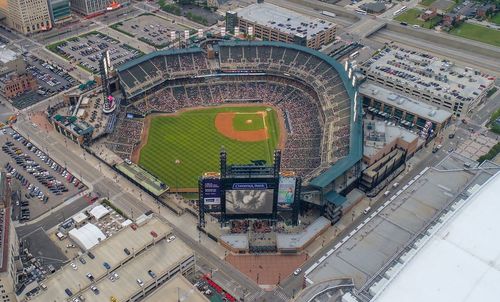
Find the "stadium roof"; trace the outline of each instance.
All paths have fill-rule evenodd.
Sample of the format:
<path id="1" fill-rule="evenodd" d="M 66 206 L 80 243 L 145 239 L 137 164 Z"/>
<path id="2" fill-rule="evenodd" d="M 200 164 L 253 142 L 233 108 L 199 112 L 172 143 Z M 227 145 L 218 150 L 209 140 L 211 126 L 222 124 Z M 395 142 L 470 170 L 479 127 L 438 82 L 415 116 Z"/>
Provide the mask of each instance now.
<path id="1" fill-rule="evenodd" d="M 152 52 L 135 59 L 128 61 L 115 69 L 119 72 L 120 72 L 137 65 L 147 61 L 158 56 L 170 55 L 179 54 L 193 53 L 197 53 L 202 51 L 201 48 L 197 47 L 193 47 L 191 48 L 187 48 L 179 49 L 175 48 L 164 50 Z"/>
<path id="2" fill-rule="evenodd" d="M 496 239 L 500 231 L 500 222 L 497 217 L 500 210 L 498 199 L 500 192 L 500 171 L 485 183 L 482 188 L 472 194 L 463 205 L 429 240 L 389 283 L 375 297 L 374 301 L 382 302 L 397 301 L 413 302 L 422 301 L 457 301 L 468 302 L 496 300 L 500 295 L 500 242 Z"/>

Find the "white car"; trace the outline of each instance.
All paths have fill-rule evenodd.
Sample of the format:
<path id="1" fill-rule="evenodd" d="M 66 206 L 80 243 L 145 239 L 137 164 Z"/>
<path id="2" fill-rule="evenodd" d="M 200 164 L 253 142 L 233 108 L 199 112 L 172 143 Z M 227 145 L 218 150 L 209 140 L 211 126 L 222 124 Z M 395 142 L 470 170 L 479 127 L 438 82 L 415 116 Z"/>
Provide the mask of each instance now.
<path id="1" fill-rule="evenodd" d="M 70 266 L 75 270 L 79 269 L 78 268 L 76 264 L 75 263 L 71 263 Z"/>
<path id="2" fill-rule="evenodd" d="M 301 273 L 302 269 L 301 268 L 297 268 L 294 272 L 293 274 L 296 276 L 297 276 Z"/>
<path id="3" fill-rule="evenodd" d="M 137 279 L 136 281 L 140 287 L 143 287 L 144 285 L 143 281 L 141 279 Z"/>
<path id="4" fill-rule="evenodd" d="M 167 238 L 167 242 L 171 242 L 177 238 L 173 235 Z"/>

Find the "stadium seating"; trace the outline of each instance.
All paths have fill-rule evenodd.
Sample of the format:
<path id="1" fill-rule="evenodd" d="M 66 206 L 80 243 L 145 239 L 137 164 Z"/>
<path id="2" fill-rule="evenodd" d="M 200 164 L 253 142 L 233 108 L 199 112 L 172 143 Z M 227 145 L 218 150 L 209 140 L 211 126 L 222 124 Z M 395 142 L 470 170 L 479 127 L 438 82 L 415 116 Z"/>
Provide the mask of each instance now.
<path id="1" fill-rule="evenodd" d="M 223 44 L 218 46 L 218 57 L 214 60 L 210 61 L 202 49 L 164 51 L 149 55 L 124 69 L 118 71 L 128 101 L 134 109 L 144 115 L 154 112 L 174 112 L 183 108 L 214 105 L 229 102 L 261 102 L 274 105 L 280 109 L 283 114 L 288 135 L 282 158 L 283 168 L 296 171 L 301 176 L 315 175 L 348 154 L 349 146 L 351 103 L 337 70 L 319 56 L 290 47 L 262 45 L 241 45 Z M 141 121 L 127 119 L 121 114 L 117 119 L 116 131 L 107 138 L 112 149 L 123 157 L 129 157 L 135 144 L 140 140 L 140 132 L 130 128 L 143 130 Z M 223 71 L 227 75 L 207 78 L 194 76 L 219 73 Z M 260 74 L 247 75 L 238 74 L 243 70 L 258 72 Z"/>

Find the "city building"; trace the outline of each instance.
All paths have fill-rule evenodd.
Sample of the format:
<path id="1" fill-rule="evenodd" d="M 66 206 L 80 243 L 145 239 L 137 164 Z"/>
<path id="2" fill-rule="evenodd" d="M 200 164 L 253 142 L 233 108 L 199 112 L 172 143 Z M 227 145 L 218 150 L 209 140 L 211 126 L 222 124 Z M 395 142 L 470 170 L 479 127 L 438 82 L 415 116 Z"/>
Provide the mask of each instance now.
<path id="1" fill-rule="evenodd" d="M 495 78 L 472 68 L 457 66 L 454 62 L 414 50 L 405 49 L 391 43 L 378 52 L 370 59 L 364 62 L 359 66 L 360 70 L 369 80 L 410 97 L 436 106 L 441 109 L 449 110 L 457 117 L 464 115 L 475 107 L 485 98 L 487 91 L 493 87 Z"/>
<path id="2" fill-rule="evenodd" d="M 365 165 L 370 166 L 381 159 L 395 149 L 401 149 L 408 157 L 414 154 L 417 150 L 419 146 L 418 135 L 398 126 L 392 125 L 382 121 L 370 120 L 365 120 L 364 127 L 364 138 L 363 161 Z"/>
<path id="3" fill-rule="evenodd" d="M 48 0 L 50 16 L 54 25 L 61 24 L 71 20 L 72 18 L 70 6 L 70 0 Z"/>
<path id="4" fill-rule="evenodd" d="M 17 269 L 16 260 L 19 254 L 19 244 L 15 229 L 12 224 L 10 203 L 11 204 L 10 194 L 11 190 L 5 172 L 0 172 L 0 196 L 1 200 L 0 207 L 0 301 L 5 302 L 17 302 L 15 294 L 15 285 L 17 278 Z"/>
<path id="5" fill-rule="evenodd" d="M 71 9 L 79 14 L 89 17 L 91 17 L 107 12 L 108 8 L 113 9 L 118 8 L 122 5 L 130 2 L 127 0 L 70 0 L 71 4 Z"/>
<path id="6" fill-rule="evenodd" d="M 26 69 L 26 63 L 23 58 L 21 54 L 14 51 L 4 46 L 0 46 L 0 77 L 13 72 L 17 74 L 21 74 L 25 73 Z"/>
<path id="7" fill-rule="evenodd" d="M 368 2 L 370 3 L 365 3 L 360 6 L 360 8 L 368 13 L 373 14 L 379 14 L 385 11 L 386 10 L 386 6 L 385 3 L 381 2 Z"/>
<path id="8" fill-rule="evenodd" d="M 404 96 L 400 93 L 389 89 L 381 85 L 371 81 L 367 81 L 360 85 L 358 91 L 363 100 L 363 105 L 365 112 L 369 112 L 373 114 L 378 115 L 388 120 L 406 127 L 422 130 L 429 121 L 432 125 L 432 130 L 437 133 L 441 132 L 442 130 L 451 120 L 452 115 L 450 111 L 442 109 L 438 107 L 424 102 L 418 101 L 411 97 Z"/>
<path id="9" fill-rule="evenodd" d="M 264 40 L 294 43 L 316 49 L 334 40 L 336 33 L 336 25 L 330 22 L 316 18 L 312 18 L 269 3 L 254 3 L 235 12 L 229 11 L 226 14 L 226 26 L 228 31 L 233 32 L 235 27 L 238 27 L 240 31 L 248 34 L 249 28 L 252 28 L 254 37 Z"/>
<path id="10" fill-rule="evenodd" d="M 53 125 L 54 129 L 68 138 L 80 145 L 88 142 L 91 138 L 95 128 L 83 120 L 79 120 L 76 116 L 64 116 L 57 114 L 50 117 L 49 122 Z"/>
<path id="11" fill-rule="evenodd" d="M 36 79 L 30 74 L 23 74 L 19 75 L 15 73 L 11 73 L 0 77 L 0 95 L 8 99 L 15 97 L 29 91 L 35 91 L 38 86 Z"/>
<path id="12" fill-rule="evenodd" d="M 437 10 L 435 9 L 427 9 L 420 16 L 422 20 L 427 21 L 432 19 L 437 16 Z"/>
<path id="13" fill-rule="evenodd" d="M 13 29 L 26 35 L 48 30 L 52 29 L 52 25 L 47 0 L 32 0 L 28 1 L 24 0 L 7 0 L 5 12 L 6 10 L 7 25 Z M 5 7 L 5 3 L 1 6 Z"/>

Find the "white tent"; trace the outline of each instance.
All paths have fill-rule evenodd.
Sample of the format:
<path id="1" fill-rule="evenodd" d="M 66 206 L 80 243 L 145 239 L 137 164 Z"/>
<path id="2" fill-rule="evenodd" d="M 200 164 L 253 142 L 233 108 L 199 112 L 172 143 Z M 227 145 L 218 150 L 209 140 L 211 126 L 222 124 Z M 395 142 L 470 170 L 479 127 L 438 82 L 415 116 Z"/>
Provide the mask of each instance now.
<path id="1" fill-rule="evenodd" d="M 90 223 L 87 223 L 79 229 L 75 228 L 69 231 L 69 237 L 84 250 L 88 250 L 90 249 L 106 238 L 105 234 L 96 226 Z"/>
<path id="2" fill-rule="evenodd" d="M 90 215 L 94 217 L 97 221 L 98 220 L 105 216 L 110 212 L 107 208 L 102 205 L 98 205 L 89 211 Z"/>
<path id="3" fill-rule="evenodd" d="M 76 226 L 77 225 L 79 225 L 88 219 L 88 216 L 85 214 L 81 212 L 76 214 L 71 218 L 75 221 Z"/>

